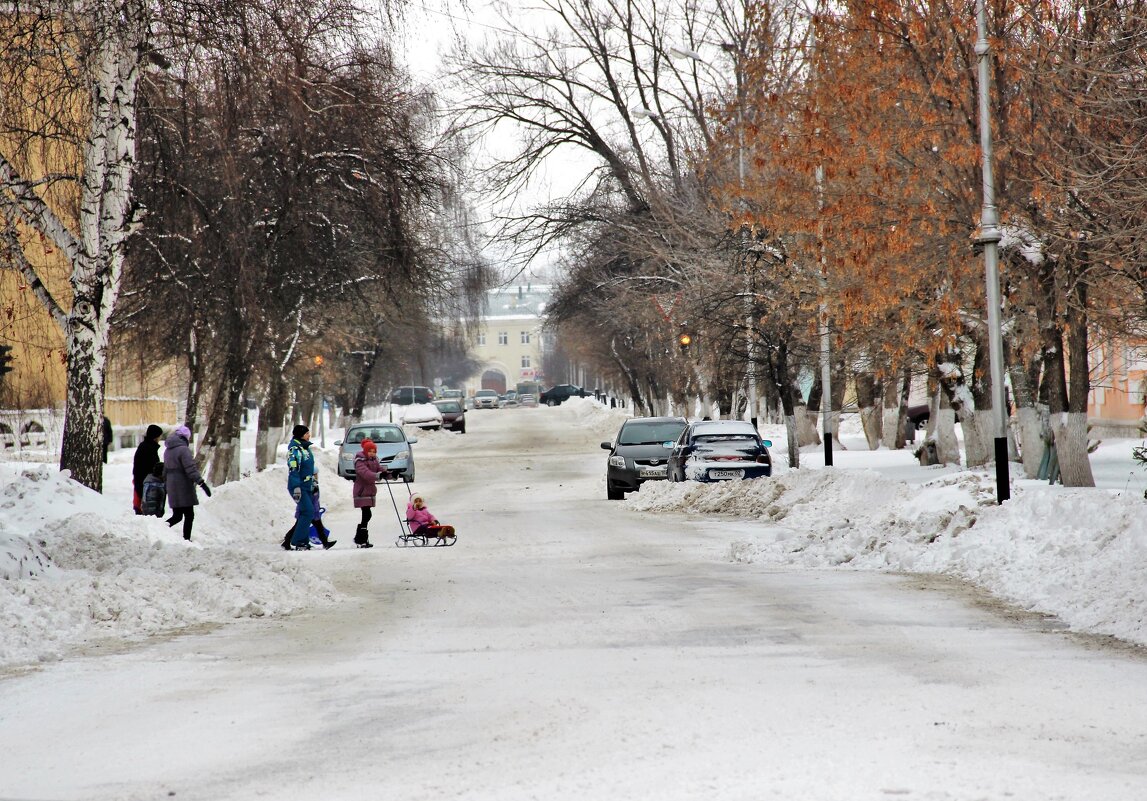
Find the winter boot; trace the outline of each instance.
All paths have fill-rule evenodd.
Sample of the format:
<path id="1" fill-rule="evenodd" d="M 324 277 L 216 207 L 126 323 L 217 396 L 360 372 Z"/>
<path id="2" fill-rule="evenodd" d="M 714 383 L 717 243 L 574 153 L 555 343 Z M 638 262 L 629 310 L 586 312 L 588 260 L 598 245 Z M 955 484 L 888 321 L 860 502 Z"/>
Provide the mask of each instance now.
<path id="1" fill-rule="evenodd" d="M 292 550 L 291 542 L 294 532 L 294 526 L 292 526 L 286 533 L 280 547 L 288 551 Z"/>
<path id="2" fill-rule="evenodd" d="M 324 550 L 328 550 L 335 545 L 338 541 L 329 539 L 329 530 L 325 529 L 320 519 L 313 522 L 314 528 L 318 536 Z"/>
<path id="3" fill-rule="evenodd" d="M 373 544 L 368 541 L 368 531 L 366 525 L 359 525 L 356 530 L 354 541 L 357 547 L 362 548 L 368 548 L 373 547 Z"/>

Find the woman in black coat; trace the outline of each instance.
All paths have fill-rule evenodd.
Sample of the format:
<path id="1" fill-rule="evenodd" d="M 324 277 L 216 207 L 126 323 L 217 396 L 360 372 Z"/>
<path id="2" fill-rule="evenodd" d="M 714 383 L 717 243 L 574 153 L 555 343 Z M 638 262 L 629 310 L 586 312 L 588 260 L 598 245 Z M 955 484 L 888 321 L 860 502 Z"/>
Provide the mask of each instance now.
<path id="1" fill-rule="evenodd" d="M 160 441 L 163 431 L 158 425 L 150 424 L 146 430 L 145 436 L 135 451 L 133 466 L 133 506 L 136 514 L 142 514 L 142 497 L 144 480 L 162 460 L 159 458 Z"/>

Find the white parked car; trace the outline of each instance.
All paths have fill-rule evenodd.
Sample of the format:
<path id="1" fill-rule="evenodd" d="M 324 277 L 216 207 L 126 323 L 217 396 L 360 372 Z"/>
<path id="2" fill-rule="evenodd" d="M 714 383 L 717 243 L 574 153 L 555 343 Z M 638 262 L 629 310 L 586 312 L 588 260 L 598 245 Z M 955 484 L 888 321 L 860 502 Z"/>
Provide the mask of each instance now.
<path id="1" fill-rule="evenodd" d="M 474 409 L 495 409 L 499 408 L 499 396 L 496 391 L 489 389 L 480 389 L 473 395 Z"/>
<path id="2" fill-rule="evenodd" d="M 417 403 L 408 405 L 392 407 L 395 422 L 406 425 L 429 429 L 440 429 L 443 423 L 443 417 L 441 412 L 433 403 Z"/>

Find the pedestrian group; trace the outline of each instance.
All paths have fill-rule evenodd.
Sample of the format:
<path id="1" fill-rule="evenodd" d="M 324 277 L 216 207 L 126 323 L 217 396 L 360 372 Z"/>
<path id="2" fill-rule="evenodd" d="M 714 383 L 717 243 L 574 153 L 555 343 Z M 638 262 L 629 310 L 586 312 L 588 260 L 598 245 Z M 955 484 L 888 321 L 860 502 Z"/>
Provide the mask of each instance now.
<path id="1" fill-rule="evenodd" d="M 190 447 L 192 435 L 188 425 L 179 425 L 165 438 L 163 457 L 159 453 L 163 430 L 153 423 L 147 427 L 144 437 L 135 451 L 132 474 L 134 512 L 139 515 L 165 516 L 165 506 L 170 506 L 172 515 L 164 521 L 171 527 L 181 522 L 183 539 L 191 541 L 194 522 L 194 509 L 199 503 L 197 488 L 210 498 L 211 490 L 201 475 Z M 337 544 L 323 524 L 318 479 L 311 447 L 309 427 L 299 424 L 294 427 L 287 451 L 288 491 L 296 505 L 293 524 L 282 540 L 281 547 L 286 550 L 310 550 L 312 530 L 324 550 Z M 376 444 L 371 439 L 364 439 L 355 460 L 355 476 L 352 491 L 354 507 L 361 510 L 361 518 L 354 537 L 356 548 L 372 548 L 368 528 L 376 502 L 378 482 L 391 479 L 392 475 L 379 463 Z M 432 527 L 438 527 L 438 521 L 426 508 L 421 495 L 414 494 L 407 508 L 407 522 L 412 533 L 422 533 Z M 104 431 L 110 431 L 110 425 L 104 417 Z"/>

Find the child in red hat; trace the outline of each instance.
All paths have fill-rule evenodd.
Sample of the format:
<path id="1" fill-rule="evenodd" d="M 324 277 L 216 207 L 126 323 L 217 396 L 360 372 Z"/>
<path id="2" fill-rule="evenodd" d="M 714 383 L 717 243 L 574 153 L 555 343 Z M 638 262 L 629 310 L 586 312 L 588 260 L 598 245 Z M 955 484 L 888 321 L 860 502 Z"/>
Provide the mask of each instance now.
<path id="1" fill-rule="evenodd" d="M 361 450 L 355 457 L 355 477 L 353 487 L 353 505 L 361 510 L 361 521 L 356 530 L 354 541 L 359 548 L 369 548 L 374 546 L 369 541 L 368 525 L 372 515 L 372 509 L 375 505 L 377 492 L 377 482 L 390 478 L 390 474 L 381 465 L 377 457 L 377 445 L 367 437 L 360 442 Z"/>

